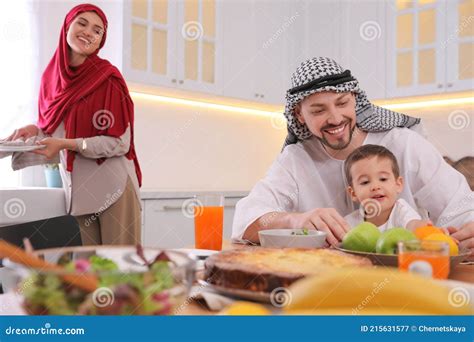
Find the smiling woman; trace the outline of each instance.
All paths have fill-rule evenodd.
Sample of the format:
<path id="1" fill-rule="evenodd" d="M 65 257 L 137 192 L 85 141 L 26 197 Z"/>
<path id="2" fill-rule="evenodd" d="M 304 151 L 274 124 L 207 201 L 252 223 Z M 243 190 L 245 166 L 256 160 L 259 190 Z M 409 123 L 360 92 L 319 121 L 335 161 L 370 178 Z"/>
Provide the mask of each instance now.
<path id="1" fill-rule="evenodd" d="M 107 34 L 107 18 L 99 7 L 88 4 L 75 6 L 66 16 L 62 28 L 58 47 L 42 76 L 38 105 L 39 113 L 37 125 L 29 125 L 17 130 L 8 137 L 9 140 L 22 139 L 36 137 L 37 143 L 45 148 L 33 151 L 46 161 L 59 156 L 61 164 L 60 170 L 66 194 L 66 210 L 76 217 L 80 225 L 83 244 L 135 244 L 140 242 L 141 220 L 139 194 L 139 188 L 141 184 L 141 173 L 134 147 L 134 106 L 129 94 L 126 83 L 117 68 L 97 55 L 105 43 Z"/>

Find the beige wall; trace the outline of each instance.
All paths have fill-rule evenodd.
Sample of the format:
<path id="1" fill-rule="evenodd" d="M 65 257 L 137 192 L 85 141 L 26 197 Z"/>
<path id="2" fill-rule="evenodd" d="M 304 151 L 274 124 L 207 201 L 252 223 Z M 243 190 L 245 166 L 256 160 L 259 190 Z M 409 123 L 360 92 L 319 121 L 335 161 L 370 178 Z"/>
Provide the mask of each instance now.
<path id="1" fill-rule="evenodd" d="M 263 177 L 268 167 L 279 152 L 285 137 L 285 131 L 272 123 L 271 117 L 165 104 L 143 99 L 135 99 L 135 137 L 136 147 L 143 173 L 143 187 L 148 188 L 193 189 L 206 189 L 249 190 L 259 178 Z"/>
<path id="2" fill-rule="evenodd" d="M 143 188 L 250 190 L 257 180 L 264 176 L 266 171 L 279 152 L 286 134 L 280 125 L 273 125 L 270 117 L 216 111 L 197 108 L 165 104 L 143 99 L 134 99 L 136 114 L 136 145 L 144 176 Z M 467 111 L 469 124 L 457 131 L 454 124 L 450 126 L 448 118 L 450 113 L 458 109 L 466 110 L 466 106 L 432 110 L 427 109 L 404 111 L 409 114 L 422 117 L 429 139 L 443 155 L 447 155 L 456 160 L 466 155 L 474 155 L 473 127 L 474 119 L 472 109 Z"/>

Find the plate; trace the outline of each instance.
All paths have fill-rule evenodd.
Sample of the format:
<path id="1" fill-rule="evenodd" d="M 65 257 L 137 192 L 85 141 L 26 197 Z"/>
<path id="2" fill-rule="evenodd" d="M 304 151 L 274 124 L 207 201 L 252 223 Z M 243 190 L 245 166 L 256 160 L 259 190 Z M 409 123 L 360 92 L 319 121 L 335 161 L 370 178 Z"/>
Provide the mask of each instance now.
<path id="1" fill-rule="evenodd" d="M 270 293 L 266 292 L 257 292 L 249 290 L 228 288 L 216 285 L 211 284 L 203 280 L 198 280 L 198 283 L 202 286 L 210 289 L 219 294 L 235 298 L 249 300 L 264 303 L 271 303 L 270 297 Z"/>
<path id="2" fill-rule="evenodd" d="M 45 148 L 47 146 L 43 145 L 23 145 L 17 146 L 5 145 L 1 145 L 0 143 L 0 152 L 27 152 Z"/>
<path id="3" fill-rule="evenodd" d="M 179 249 L 173 249 L 173 250 L 191 255 L 199 259 L 203 260 L 210 256 L 219 252 L 215 250 L 199 249 L 177 248 Z"/>
<path id="4" fill-rule="evenodd" d="M 340 245 L 335 247 L 338 250 L 347 253 L 368 258 L 372 261 L 373 264 L 378 265 L 394 267 L 398 267 L 398 255 L 394 254 L 388 254 L 372 253 L 356 251 L 349 250 L 341 248 Z M 455 256 L 450 256 L 450 268 L 451 270 L 469 256 L 470 253 L 469 250 L 461 250 L 459 254 Z"/>

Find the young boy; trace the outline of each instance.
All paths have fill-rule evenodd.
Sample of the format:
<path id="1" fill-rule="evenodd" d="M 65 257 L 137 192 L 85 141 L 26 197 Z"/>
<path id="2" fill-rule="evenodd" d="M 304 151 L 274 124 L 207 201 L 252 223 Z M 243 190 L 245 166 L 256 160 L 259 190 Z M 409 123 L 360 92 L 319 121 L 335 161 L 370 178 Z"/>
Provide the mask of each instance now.
<path id="1" fill-rule="evenodd" d="M 431 223 L 427 220 L 422 220 L 419 214 L 404 200 L 397 197 L 403 191 L 403 179 L 400 175 L 399 167 L 395 155 L 384 147 L 377 145 L 363 145 L 351 153 L 346 160 L 344 165 L 346 178 L 349 185 L 347 189 L 353 201 L 360 204 L 360 209 L 344 217 L 350 226 L 354 227 L 363 221 L 371 222 L 377 226 L 382 232 L 393 227 L 402 227 L 412 230 Z"/>

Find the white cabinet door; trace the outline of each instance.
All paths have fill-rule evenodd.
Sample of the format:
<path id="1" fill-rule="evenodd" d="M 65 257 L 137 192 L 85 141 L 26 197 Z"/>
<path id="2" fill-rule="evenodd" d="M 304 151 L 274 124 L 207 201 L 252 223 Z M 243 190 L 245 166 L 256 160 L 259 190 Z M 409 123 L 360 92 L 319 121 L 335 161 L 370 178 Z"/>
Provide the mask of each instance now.
<path id="1" fill-rule="evenodd" d="M 304 40 L 304 46 L 300 60 L 300 62 L 315 57 L 328 57 L 340 62 L 341 40 L 340 38 L 342 22 L 344 19 L 342 11 L 342 6 L 340 1 L 327 0 L 317 1 L 306 0 L 304 3 L 304 26 L 302 36 Z"/>
<path id="2" fill-rule="evenodd" d="M 163 86 L 214 94 L 218 94 L 220 90 L 219 84 L 221 77 L 221 51 L 220 2 L 213 0 L 182 0 L 178 1 L 168 0 L 126 0 L 124 4 L 124 32 L 123 69 L 126 79 L 136 83 L 157 86 Z"/>
<path id="3" fill-rule="evenodd" d="M 283 0 L 267 1 L 255 0 L 253 10 L 255 25 L 256 44 L 254 54 L 251 58 L 255 58 L 255 70 L 254 74 L 255 82 L 255 89 L 254 98 L 262 102 L 274 104 L 283 104 L 285 101 L 285 93 L 289 86 L 286 81 L 289 73 L 288 67 L 289 53 L 288 42 L 295 38 L 290 36 L 289 28 L 298 19 L 292 16 L 290 2 Z"/>
<path id="4" fill-rule="evenodd" d="M 339 62 L 344 68 L 351 70 L 353 76 L 357 78 L 360 84 L 361 89 L 365 91 L 370 99 L 381 99 L 385 98 L 386 82 L 386 60 L 385 37 L 387 30 L 385 26 L 385 7 L 387 3 L 383 1 L 376 2 L 372 1 L 367 1 L 355 2 L 349 1 L 344 3 L 340 20 L 342 33 L 340 37 L 341 47 L 341 54 Z"/>
<path id="5" fill-rule="evenodd" d="M 447 55 L 447 70 L 446 91 L 453 91 L 472 90 L 474 83 L 474 19 L 474 0 L 456 0 L 447 2 L 447 35 L 445 44 L 445 48 Z"/>
<path id="6" fill-rule="evenodd" d="M 178 248 L 189 247 L 194 244 L 194 222 L 192 217 L 184 216 L 181 209 L 185 199 L 168 199 L 164 200 L 146 200 L 144 208 L 144 229 L 142 239 L 144 245 L 149 247 L 172 248 Z"/>
<path id="7" fill-rule="evenodd" d="M 177 7 L 173 1 L 165 1 L 128 0 L 124 2 L 123 49 L 123 72 L 127 81 L 143 84 L 172 87 L 176 85 L 177 74 L 176 69 L 177 49 L 176 45 Z"/>
<path id="8" fill-rule="evenodd" d="M 180 0 L 175 1 L 178 7 L 177 13 L 178 31 L 176 37 L 178 54 L 176 60 L 177 65 L 178 87 L 183 89 L 213 94 L 219 94 L 221 91 L 220 85 L 221 77 L 221 50 L 222 38 L 221 15 L 220 10 L 222 2 L 215 0 Z"/>
<path id="9" fill-rule="evenodd" d="M 419 95 L 441 92 L 445 91 L 446 75 L 446 53 L 445 49 L 446 35 L 446 14 L 447 4 L 445 0 L 418 2 L 397 2 L 393 0 L 387 6 L 387 68 L 388 72 L 387 79 L 387 98 L 395 97 Z"/>
<path id="10" fill-rule="evenodd" d="M 256 32 L 254 23 L 253 0 L 229 0 L 222 4 L 222 29 L 223 33 L 222 46 L 222 91 L 224 96 L 247 100 L 255 100 L 259 99 L 255 95 L 255 70 L 256 56 L 255 52 L 256 42 Z"/>
<path id="11" fill-rule="evenodd" d="M 179 198 L 175 199 L 148 199 L 143 201 L 143 223 L 142 242 L 144 246 L 167 248 L 192 248 L 194 245 L 194 218 L 187 214 L 183 213 L 182 207 L 185 205 L 185 201 L 189 198 Z M 225 197 L 224 220 L 224 226 L 223 239 L 230 240 L 231 235 L 233 218 L 236 204 L 241 197 Z"/>

